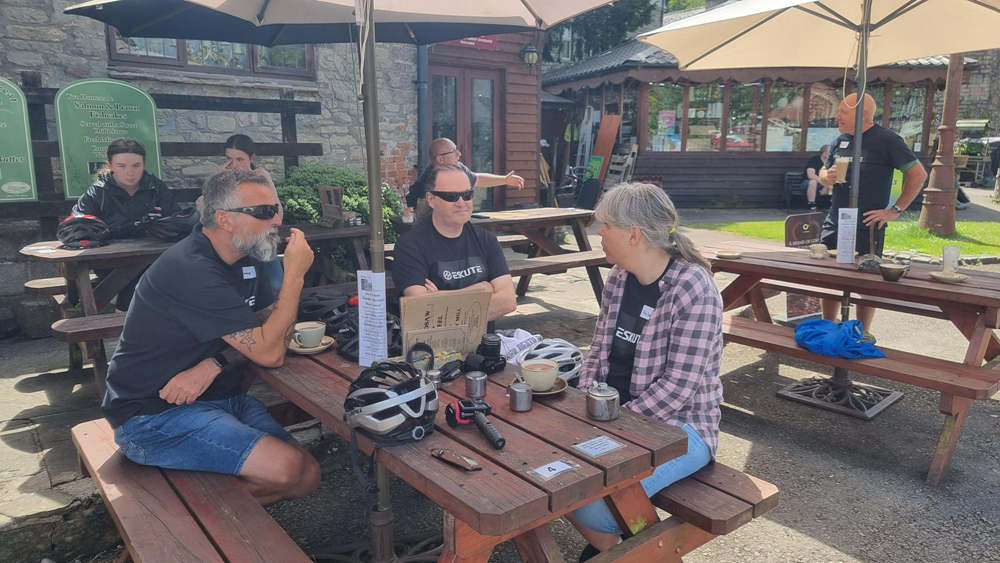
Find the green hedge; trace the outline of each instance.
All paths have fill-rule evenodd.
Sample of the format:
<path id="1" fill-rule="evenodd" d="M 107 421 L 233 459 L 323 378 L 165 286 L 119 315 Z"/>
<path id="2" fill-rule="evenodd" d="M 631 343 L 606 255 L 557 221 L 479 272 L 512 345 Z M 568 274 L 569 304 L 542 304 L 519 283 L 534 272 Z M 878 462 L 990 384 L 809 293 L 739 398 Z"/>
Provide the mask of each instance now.
<path id="1" fill-rule="evenodd" d="M 369 224 L 369 208 L 367 178 L 363 175 L 350 169 L 324 164 L 305 164 L 291 169 L 284 179 L 276 183 L 279 199 L 283 205 L 286 222 L 292 224 L 297 223 L 320 222 L 322 217 L 320 200 L 316 186 L 338 186 L 343 188 L 343 210 L 358 212 L 365 223 Z M 390 219 L 401 214 L 402 202 L 400 196 L 384 182 L 381 187 L 383 202 L 383 223 L 385 242 L 396 242 L 397 235 Z"/>

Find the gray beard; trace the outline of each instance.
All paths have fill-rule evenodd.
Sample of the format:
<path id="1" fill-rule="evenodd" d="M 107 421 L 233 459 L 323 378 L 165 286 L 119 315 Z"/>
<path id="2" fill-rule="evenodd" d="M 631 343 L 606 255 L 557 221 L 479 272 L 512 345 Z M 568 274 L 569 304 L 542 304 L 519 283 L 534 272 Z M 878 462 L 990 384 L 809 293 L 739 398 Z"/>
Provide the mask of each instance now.
<path id="1" fill-rule="evenodd" d="M 261 262 L 270 262 L 277 258 L 280 239 L 277 228 L 262 233 L 252 240 L 248 241 L 235 234 L 233 236 L 233 243 L 237 250 L 246 255 Z"/>

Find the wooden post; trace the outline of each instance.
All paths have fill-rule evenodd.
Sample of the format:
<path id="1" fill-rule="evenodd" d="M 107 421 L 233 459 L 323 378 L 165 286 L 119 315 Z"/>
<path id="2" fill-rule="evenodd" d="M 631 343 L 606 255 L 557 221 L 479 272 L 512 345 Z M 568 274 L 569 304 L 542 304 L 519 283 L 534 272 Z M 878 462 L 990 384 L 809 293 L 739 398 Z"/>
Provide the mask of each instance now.
<path id="1" fill-rule="evenodd" d="M 934 100 L 936 92 L 936 85 L 933 79 L 928 79 L 926 87 L 925 100 L 921 137 L 921 150 L 922 154 L 929 155 L 931 150 L 930 139 L 930 130 L 934 115 Z"/>
<path id="2" fill-rule="evenodd" d="M 649 143 L 649 106 L 650 86 L 648 82 L 641 80 L 638 84 L 638 97 L 636 121 L 638 148 L 640 154 L 646 151 Z"/>
<path id="3" fill-rule="evenodd" d="M 892 103 L 894 94 L 893 92 L 894 84 L 891 80 L 885 83 L 885 92 L 883 110 L 882 127 L 890 128 Z"/>
<path id="4" fill-rule="evenodd" d="M 730 92 L 731 84 L 727 82 L 723 84 L 723 103 L 720 127 L 720 152 L 725 152 L 727 148 L 727 144 L 729 129 L 730 107 Z"/>
<path id="5" fill-rule="evenodd" d="M 808 128 L 810 112 L 811 88 L 811 82 L 804 85 L 803 96 L 803 106 L 800 121 L 800 134 L 801 138 L 800 143 L 800 151 L 808 151 Z"/>
<path id="6" fill-rule="evenodd" d="M 297 136 L 296 113 L 291 110 L 281 111 L 281 119 L 282 143 L 297 143 Z M 298 166 L 299 162 L 297 155 L 285 155 L 283 159 L 284 163 L 284 174 L 287 175 L 292 167 Z M 289 89 L 280 91 L 279 98 L 285 100 L 290 100 L 294 99 L 294 91 Z"/>
<path id="7" fill-rule="evenodd" d="M 686 152 L 687 148 L 687 142 L 689 134 L 689 120 L 690 98 L 690 84 L 684 84 L 682 111 L 683 112 L 681 126 L 681 152 Z"/>
<path id="8" fill-rule="evenodd" d="M 760 151 L 762 152 L 766 152 L 767 132 L 770 108 L 770 96 L 772 83 L 769 81 L 764 83 L 764 90 L 762 104 L 761 134 Z"/>

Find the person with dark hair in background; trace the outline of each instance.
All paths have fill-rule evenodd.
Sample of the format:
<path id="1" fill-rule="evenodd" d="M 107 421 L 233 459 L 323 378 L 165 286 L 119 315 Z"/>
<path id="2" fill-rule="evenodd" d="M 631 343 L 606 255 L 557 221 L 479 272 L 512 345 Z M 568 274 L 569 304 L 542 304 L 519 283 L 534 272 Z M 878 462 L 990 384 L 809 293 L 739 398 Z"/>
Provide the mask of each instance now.
<path id="1" fill-rule="evenodd" d="M 813 211 L 817 210 L 817 196 L 827 196 L 832 189 L 819 183 L 818 173 L 822 168 L 829 152 L 829 146 L 824 145 L 821 149 L 819 155 L 814 155 L 808 160 L 803 170 L 803 177 L 802 184 L 806 194 L 808 210 Z"/>
<path id="2" fill-rule="evenodd" d="M 618 391 L 621 406 L 683 430 L 688 436 L 686 453 L 657 466 L 651 475 L 640 482 L 648 497 L 710 463 L 717 447 L 723 388 L 720 376 L 722 347 L 722 300 L 709 264 L 686 235 L 680 232 L 678 212 L 664 190 L 651 184 L 618 184 L 603 195 L 593 215 L 604 224 L 598 230 L 608 262 L 614 265 L 607 278 L 593 340 L 583 362 L 577 387 L 585 389 L 595 382 L 604 382 Z M 585 561 L 620 542 L 621 529 L 602 498 L 576 509 L 568 518 L 589 542 L 579 559 Z"/>
<path id="3" fill-rule="evenodd" d="M 110 171 L 102 173 L 79 199 L 72 209 L 72 215 L 93 215 L 103 220 L 110 227 L 112 239 L 139 238 L 146 234 L 138 225 L 145 216 L 157 217 L 173 215 L 179 210 L 173 194 L 163 181 L 145 170 L 145 149 L 137 140 L 120 138 L 110 142 L 107 151 L 107 166 Z M 120 310 L 127 311 L 138 277 L 120 291 L 116 299 L 116 307 Z M 108 271 L 96 271 L 99 277 L 106 275 Z"/>
<path id="4" fill-rule="evenodd" d="M 226 162 L 221 166 L 221 170 L 251 170 L 266 179 L 268 185 L 277 193 L 271 174 L 264 168 L 256 164 L 255 144 L 250 137 L 244 134 L 234 134 L 225 141 L 224 147 Z M 275 293 L 280 290 L 283 277 L 282 259 L 279 257 L 261 266 L 262 272 L 268 279 Z"/>

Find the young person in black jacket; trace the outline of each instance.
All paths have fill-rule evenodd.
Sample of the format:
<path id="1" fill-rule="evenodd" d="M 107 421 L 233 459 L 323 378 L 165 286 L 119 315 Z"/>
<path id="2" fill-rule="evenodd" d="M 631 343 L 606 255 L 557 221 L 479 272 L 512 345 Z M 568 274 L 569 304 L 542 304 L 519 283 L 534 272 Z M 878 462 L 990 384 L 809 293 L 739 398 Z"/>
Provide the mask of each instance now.
<path id="1" fill-rule="evenodd" d="M 148 215 L 156 217 L 172 215 L 179 211 L 173 193 L 162 180 L 145 171 L 145 148 L 134 139 L 119 138 L 111 142 L 107 150 L 107 165 L 111 171 L 100 174 L 98 178 L 79 199 L 71 211 L 73 215 L 94 215 L 103 220 L 110 228 L 112 239 L 143 237 L 144 233 L 138 225 L 141 219 Z M 139 276 L 120 291 L 115 301 L 117 310 L 127 311 Z M 95 271 L 100 278 L 109 271 Z"/>
<path id="2" fill-rule="evenodd" d="M 137 225 L 144 216 L 174 215 L 178 209 L 172 192 L 162 180 L 145 171 L 145 149 L 140 143 L 132 139 L 119 138 L 111 142 L 107 150 L 109 172 L 102 173 L 86 192 L 79 199 L 71 212 L 75 215 L 89 214 L 97 216 L 109 225 L 113 239 L 143 237 L 143 232 Z"/>

